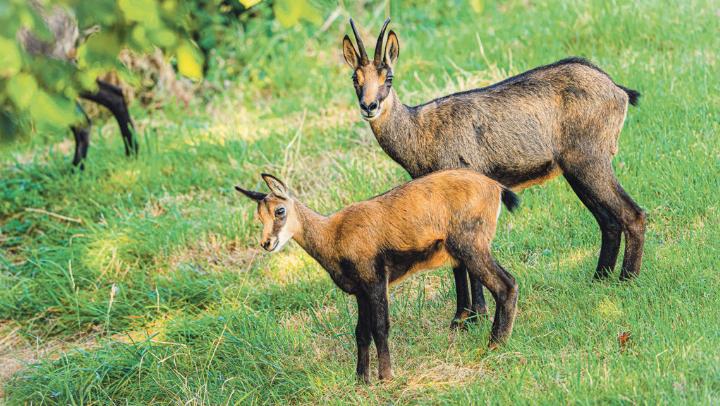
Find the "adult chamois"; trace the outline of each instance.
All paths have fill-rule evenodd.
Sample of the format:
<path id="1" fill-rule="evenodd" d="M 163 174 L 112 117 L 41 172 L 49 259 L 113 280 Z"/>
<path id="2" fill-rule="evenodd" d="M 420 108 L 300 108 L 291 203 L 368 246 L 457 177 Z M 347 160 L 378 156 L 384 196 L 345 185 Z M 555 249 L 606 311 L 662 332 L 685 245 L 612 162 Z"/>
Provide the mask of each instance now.
<path id="1" fill-rule="evenodd" d="M 356 297 L 358 305 L 358 320 L 356 328 L 358 379 L 369 382 L 369 345 L 373 339 L 378 353 L 380 379 L 392 379 L 388 337 L 389 331 L 388 286 L 420 271 L 439 267 L 447 263 L 466 269 L 491 292 L 497 304 L 489 344 L 491 348 L 506 340 L 510 335 L 515 317 L 518 288 L 514 278 L 493 259 L 490 246 L 495 233 L 501 201 L 511 210 L 518 205 L 517 196 L 493 180 L 477 172 L 465 169 L 436 172 L 416 179 L 369 200 L 353 204 L 327 217 L 312 211 L 293 196 L 283 182 L 268 174 L 261 175 L 270 190 L 269 194 L 247 190 L 236 185 L 237 190 L 257 203 L 257 217 L 263 224 L 261 246 L 269 252 L 277 252 L 292 238 L 326 270 L 339 288 Z"/>
<path id="2" fill-rule="evenodd" d="M 393 73 L 400 51 L 397 34 L 390 29 L 383 53 L 383 42 L 389 19 L 385 21 L 378 37 L 373 60 L 369 58 L 354 22 L 349 20 L 358 45 L 357 51 L 347 34 L 343 40 L 343 56 L 353 70 L 352 78 L 363 118 L 367 120 L 382 149 L 414 178 L 439 170 L 451 168 L 471 168 L 517 191 L 543 182 L 562 174 L 585 206 L 592 212 L 600 227 L 602 242 L 595 278 L 605 278 L 614 269 L 623 232 L 626 240 L 625 253 L 620 278 L 624 280 L 637 275 L 640 271 L 646 221 L 644 212 L 621 187 L 614 173 L 611 162 L 618 149 L 617 141 L 626 116 L 628 104 L 637 105 L 640 93 L 617 84 L 601 69 L 583 58 L 570 58 L 533 69 L 490 86 L 448 95 L 414 107 L 402 105 L 392 85 Z M 468 297 L 466 270 L 459 267 L 454 269 L 457 292 L 457 310 L 453 326 L 466 315 L 487 312 L 480 284 L 470 275 L 472 303 Z"/>
<path id="3" fill-rule="evenodd" d="M 86 30 L 81 34 L 79 30 L 77 21 L 74 16 L 60 5 L 55 5 L 48 11 L 38 0 L 30 0 L 30 6 L 41 16 L 52 36 L 51 41 L 45 41 L 39 38 L 27 29 L 21 29 L 18 33 L 18 40 L 26 51 L 33 56 L 52 58 L 74 64 L 78 47 L 90 35 L 100 30 L 97 25 Z M 121 89 L 107 82 L 97 79 L 97 91 L 84 91 L 79 94 L 81 98 L 94 102 L 107 108 L 114 116 L 120 129 L 124 143 L 126 156 L 138 153 L 138 145 L 133 135 L 134 126 L 130 117 L 126 101 Z M 83 162 L 87 155 L 91 125 L 91 119 L 83 112 L 85 119 L 85 125 L 71 125 L 76 144 L 73 165 L 83 167 Z M 82 110 L 78 103 L 78 108 Z"/>

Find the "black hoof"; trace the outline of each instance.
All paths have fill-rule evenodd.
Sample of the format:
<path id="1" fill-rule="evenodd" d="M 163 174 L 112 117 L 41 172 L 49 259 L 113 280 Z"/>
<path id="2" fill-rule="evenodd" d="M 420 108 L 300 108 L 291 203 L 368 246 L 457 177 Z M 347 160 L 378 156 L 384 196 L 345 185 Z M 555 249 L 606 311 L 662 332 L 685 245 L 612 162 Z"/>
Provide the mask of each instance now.
<path id="1" fill-rule="evenodd" d="M 611 274 L 612 270 L 605 268 L 601 269 L 597 269 L 593 277 L 595 281 L 596 280 L 599 281 L 607 279 Z"/>
<path id="2" fill-rule="evenodd" d="M 361 375 L 360 374 L 356 375 L 357 384 L 368 385 L 370 384 L 370 379 L 369 374 L 367 374 Z"/>
<path id="3" fill-rule="evenodd" d="M 467 326 L 465 322 L 466 319 L 461 319 L 456 317 L 455 319 L 454 317 L 450 324 L 450 328 L 453 330 L 467 330 Z"/>
<path id="4" fill-rule="evenodd" d="M 486 306 L 479 306 L 481 307 L 474 308 L 469 317 L 473 319 L 473 321 L 477 321 L 479 319 L 486 319 L 488 316 L 488 310 Z"/>
<path id="5" fill-rule="evenodd" d="M 624 272 L 625 271 L 621 272 L 619 279 L 624 282 L 625 281 L 629 281 L 635 279 L 638 275 L 640 273 L 636 273 Z"/>

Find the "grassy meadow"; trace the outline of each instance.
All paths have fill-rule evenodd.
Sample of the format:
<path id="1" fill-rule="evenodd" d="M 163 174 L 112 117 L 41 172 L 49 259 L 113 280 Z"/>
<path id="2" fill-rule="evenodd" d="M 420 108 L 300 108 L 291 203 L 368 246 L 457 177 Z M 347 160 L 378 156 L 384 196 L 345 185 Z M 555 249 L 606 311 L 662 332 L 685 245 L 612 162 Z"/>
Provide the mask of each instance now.
<path id="1" fill-rule="evenodd" d="M 223 90 L 199 95 L 187 107 L 171 104 L 151 115 L 131 105 L 142 150 L 137 159 L 126 159 L 115 122 L 95 125 L 85 172 L 73 172 L 71 133 L 43 134 L 25 143 L 3 146 L 0 152 L 0 389 L 7 404 L 233 404 L 244 403 L 367 404 L 518 403 L 719 404 L 720 400 L 720 276 L 718 270 L 720 162 L 720 3 L 712 0 L 615 2 L 546 0 L 490 3 L 454 1 L 449 5 L 414 1 L 326 7 L 323 18 L 336 14 L 323 28 L 304 24 L 285 30 L 270 22 L 257 22 L 219 50 L 220 58 L 244 63 L 214 66 L 207 78 Z M 410 178 L 381 151 L 367 123 L 361 120 L 348 68 L 341 59 L 341 38 L 350 31 L 347 15 L 356 18 L 370 48 L 387 12 L 402 47 L 393 82 L 403 103 L 415 104 L 456 91 L 488 85 L 513 74 L 572 55 L 585 56 L 607 71 L 616 82 L 642 92 L 640 105 L 629 110 L 614 167 L 624 188 L 647 211 L 649 222 L 642 273 L 634 282 L 618 282 L 619 268 L 608 281 L 592 281 L 601 238 L 594 219 L 561 178 L 523 192 L 521 209 L 513 215 L 503 211 L 494 245 L 496 257 L 520 284 L 518 315 L 510 342 L 496 351 L 487 351 L 488 320 L 459 333 L 448 329 L 456 301 L 450 269 L 442 269 L 409 279 L 391 292 L 391 349 L 396 377 L 391 383 L 377 383 L 375 356 L 371 361 L 373 385 L 357 385 L 354 377 L 356 302 L 336 288 L 324 270 L 293 243 L 274 256 L 261 251 L 254 204 L 239 196 L 232 186 L 261 187 L 261 171 L 280 176 L 309 205 L 324 214 L 378 194 Z M 619 335 L 630 339 L 621 347 Z"/>

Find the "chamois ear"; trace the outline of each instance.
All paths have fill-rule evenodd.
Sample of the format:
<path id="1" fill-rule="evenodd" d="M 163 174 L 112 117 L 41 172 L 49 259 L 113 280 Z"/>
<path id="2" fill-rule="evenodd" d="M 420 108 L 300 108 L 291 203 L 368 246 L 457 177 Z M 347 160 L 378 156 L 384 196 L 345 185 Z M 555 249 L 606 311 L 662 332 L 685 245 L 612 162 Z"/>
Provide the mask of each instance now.
<path id="1" fill-rule="evenodd" d="M 239 192 L 243 194 L 247 197 L 255 201 L 259 201 L 263 200 L 266 196 L 266 194 L 264 193 L 248 190 L 244 189 L 239 186 L 235 186 L 235 189 Z"/>
<path id="2" fill-rule="evenodd" d="M 346 62 L 351 68 L 356 69 L 359 67 L 359 62 L 360 58 L 355 49 L 348 35 L 345 35 L 343 42 L 343 55 Z"/>
<path id="3" fill-rule="evenodd" d="M 388 34 L 385 50 L 384 62 L 388 65 L 392 67 L 394 66 L 399 56 L 399 52 L 400 50 L 398 38 L 394 31 L 390 30 Z"/>
<path id="4" fill-rule="evenodd" d="M 278 197 L 287 199 L 289 197 L 289 193 L 288 189 L 284 183 L 272 175 L 264 173 L 261 176 L 266 183 L 272 193 Z"/>

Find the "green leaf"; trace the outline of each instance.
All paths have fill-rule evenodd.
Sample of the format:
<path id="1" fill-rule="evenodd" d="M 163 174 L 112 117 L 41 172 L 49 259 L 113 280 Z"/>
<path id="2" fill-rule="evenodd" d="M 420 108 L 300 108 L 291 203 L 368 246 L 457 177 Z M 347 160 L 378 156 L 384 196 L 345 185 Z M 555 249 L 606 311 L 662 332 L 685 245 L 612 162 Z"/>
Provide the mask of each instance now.
<path id="1" fill-rule="evenodd" d="M 479 14 L 480 12 L 481 14 L 484 8 L 484 4 L 483 0 L 469 0 L 470 5 L 474 12 Z"/>
<path id="2" fill-rule="evenodd" d="M 118 5 L 125 17 L 127 21 L 142 23 L 146 28 L 157 28 L 161 26 L 161 22 L 159 16 L 155 0 L 118 0 Z"/>
<path id="3" fill-rule="evenodd" d="M 245 9 L 248 9 L 259 3 L 260 3 L 261 0 L 239 0 L 239 3 L 242 4 Z"/>
<path id="4" fill-rule="evenodd" d="M 174 0 L 164 0 L 161 5 L 162 10 L 167 13 L 175 13 L 177 9 L 177 2 Z"/>
<path id="5" fill-rule="evenodd" d="M 146 49 L 150 48 L 152 44 L 147 37 L 147 32 L 142 25 L 136 25 L 132 31 L 131 37 L 135 44 L 139 49 Z"/>
<path id="6" fill-rule="evenodd" d="M 103 27 L 113 27 L 121 24 L 124 19 L 122 13 L 118 13 L 118 6 L 116 0 L 95 0 L 91 1 L 73 1 L 73 9 L 78 19 L 79 27 L 89 27 L 95 24 L 99 24 Z"/>
<path id="7" fill-rule="evenodd" d="M 85 90 L 93 91 L 97 90 L 97 84 L 96 79 L 102 74 L 104 70 L 95 68 L 84 70 L 78 73 L 77 78 L 79 82 L 82 89 Z"/>
<path id="8" fill-rule="evenodd" d="M 274 4 L 273 10 L 276 18 L 284 27 L 290 27 L 295 25 L 302 19 L 317 25 L 322 24 L 322 16 L 319 10 L 316 8 L 306 0 L 277 0 Z"/>
<path id="9" fill-rule="evenodd" d="M 302 11 L 304 0 L 277 0 L 273 7 L 274 14 L 279 23 L 285 27 L 290 27 L 298 23 L 300 18 L 302 15 Z"/>
<path id="10" fill-rule="evenodd" d="M 112 63 L 116 60 L 121 48 L 121 41 L 114 32 L 109 31 L 105 32 L 101 32 L 95 35 L 91 36 L 86 44 L 87 48 L 85 51 L 84 58 L 88 64 L 102 63 L 105 64 Z"/>
<path id="11" fill-rule="evenodd" d="M 0 37 L 0 77 L 9 77 L 19 72 L 22 65 L 22 60 L 20 52 L 14 40 L 2 37 Z"/>
<path id="12" fill-rule="evenodd" d="M 184 42 L 176 49 L 177 63 L 179 73 L 194 80 L 200 80 L 203 76 L 202 67 L 203 59 L 199 52 L 188 42 Z"/>
<path id="13" fill-rule="evenodd" d="M 29 105 L 37 89 L 37 83 L 34 77 L 27 73 L 20 73 L 9 79 L 6 90 L 9 97 L 20 110 L 25 110 Z"/>
<path id="14" fill-rule="evenodd" d="M 30 113 L 33 120 L 40 123 L 51 124 L 57 126 L 67 126 L 75 121 L 75 109 L 73 101 L 64 98 L 51 96 L 39 88 L 33 95 L 30 108 Z"/>
<path id="15" fill-rule="evenodd" d="M 148 36 L 153 44 L 158 46 L 162 48 L 170 48 L 176 44 L 177 38 L 174 32 L 168 29 L 162 28 L 163 29 L 154 30 L 149 32 Z"/>
<path id="16" fill-rule="evenodd" d="M 306 21 L 307 21 L 315 25 L 319 25 L 323 22 L 321 13 L 319 9 L 315 7 L 311 4 L 305 0 L 302 10 L 301 18 Z"/>
<path id="17" fill-rule="evenodd" d="M 77 66 L 79 69 L 83 69 L 87 67 L 87 52 L 88 50 L 87 43 L 82 43 L 76 50 L 76 60 Z"/>

